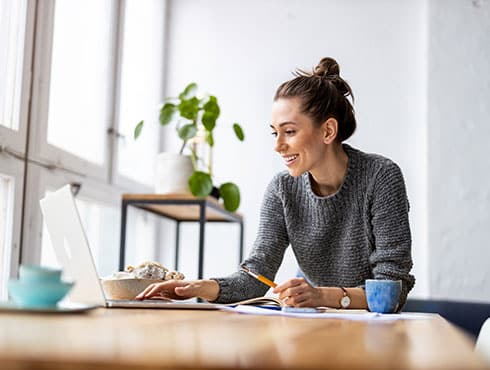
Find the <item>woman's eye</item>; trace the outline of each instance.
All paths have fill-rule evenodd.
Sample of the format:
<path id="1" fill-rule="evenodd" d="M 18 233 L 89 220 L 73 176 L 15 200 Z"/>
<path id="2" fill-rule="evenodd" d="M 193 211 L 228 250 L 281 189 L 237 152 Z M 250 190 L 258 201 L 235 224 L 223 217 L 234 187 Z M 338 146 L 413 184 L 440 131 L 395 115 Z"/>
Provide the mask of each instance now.
<path id="1" fill-rule="evenodd" d="M 270 134 L 274 137 L 277 137 L 277 132 L 273 132 Z"/>
<path id="2" fill-rule="evenodd" d="M 285 133 L 287 135 L 291 135 L 295 133 L 295 131 L 293 130 L 286 130 Z"/>

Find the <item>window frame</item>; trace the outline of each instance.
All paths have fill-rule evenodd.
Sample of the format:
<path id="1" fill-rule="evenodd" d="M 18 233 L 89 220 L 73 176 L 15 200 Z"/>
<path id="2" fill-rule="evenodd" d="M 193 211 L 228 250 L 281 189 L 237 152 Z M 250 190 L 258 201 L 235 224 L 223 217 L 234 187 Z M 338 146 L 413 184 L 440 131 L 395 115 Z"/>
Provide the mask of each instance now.
<path id="1" fill-rule="evenodd" d="M 0 155 L 0 172 L 12 178 L 14 182 L 13 186 L 12 223 L 11 235 L 10 256 L 10 260 L 5 264 L 9 266 L 9 271 L 8 276 L 12 278 L 17 275 L 19 262 L 21 255 L 21 235 L 22 213 L 24 178 L 24 172 L 23 163 L 13 158 L 5 158 Z M 0 299 L 5 297 L 0 297 Z"/>
<path id="2" fill-rule="evenodd" d="M 10 255 L 10 260 L 5 264 L 9 266 L 8 276 L 11 278 L 17 276 L 18 268 L 22 255 L 22 234 L 25 175 L 25 161 L 20 158 L 26 157 L 26 146 L 28 134 L 29 116 L 33 62 L 34 31 L 36 19 L 37 3 L 32 1 L 27 1 L 26 11 L 24 41 L 22 65 L 22 75 L 19 112 L 19 126 L 17 130 L 11 129 L 4 126 L 0 126 L 0 145 L 2 149 L 0 152 L 0 172 L 12 178 L 13 180 L 13 194 L 12 221 Z M 5 287 L 7 282 L 2 282 Z"/>
<path id="3" fill-rule="evenodd" d="M 0 172 L 14 178 L 14 207 L 10 268 L 10 277 L 17 276 L 19 264 L 39 264 L 41 257 L 43 222 L 39 201 L 44 196 L 46 189 L 57 188 L 71 182 L 81 183 L 80 196 L 114 207 L 120 208 L 121 195 L 126 192 L 152 193 L 153 188 L 117 173 L 118 149 L 121 140 L 118 136 L 121 63 L 125 5 L 125 0 L 114 0 L 112 11 L 111 46 L 111 97 L 108 110 L 106 143 L 108 148 L 106 160 L 103 166 L 94 164 L 47 143 L 47 137 L 49 98 L 49 84 L 51 72 L 51 60 L 53 41 L 55 0 L 36 1 L 28 0 L 27 7 L 19 124 L 18 131 L 0 126 L 0 145 L 15 152 L 20 157 L 29 158 L 23 160 L 4 153 L 0 152 Z M 168 2 L 164 0 L 165 11 L 161 16 L 162 23 L 168 23 Z M 158 255 L 159 233 L 157 229 L 155 251 Z M 163 81 L 160 93 L 164 97 L 164 86 Z M 166 59 L 164 55 L 162 69 L 165 70 Z M 54 165 L 56 169 L 47 169 L 48 165 Z M 163 142 L 160 131 L 160 149 Z"/>
<path id="4" fill-rule="evenodd" d="M 54 23 L 55 1 L 46 1 L 39 4 L 38 11 L 36 33 L 36 48 L 34 57 L 36 61 L 36 66 L 33 77 L 33 92 L 32 121 L 39 124 L 32 125 L 30 135 L 30 157 L 40 162 L 54 163 L 60 167 L 83 174 L 88 177 L 98 179 L 103 182 L 109 182 L 109 172 L 112 144 L 112 135 L 106 134 L 106 144 L 109 149 L 106 153 L 105 163 L 101 166 L 87 161 L 48 143 L 47 138 L 49 99 L 49 85 L 51 74 L 51 69 Z M 121 5 L 117 1 L 113 1 L 111 22 L 113 30 L 118 22 L 118 9 Z M 114 70 L 117 61 L 114 48 L 116 32 L 112 32 L 111 37 L 112 50 L 111 55 L 111 64 Z M 113 118 L 113 110 L 109 109 L 107 120 L 109 126 L 105 127 L 106 132 L 112 128 Z M 110 106 L 114 105 L 114 86 L 112 82 L 110 96 L 111 94 Z"/>
<path id="5" fill-rule="evenodd" d="M 0 126 L 0 144 L 6 148 L 14 151 L 18 154 L 24 156 L 26 148 L 26 140 L 28 133 L 29 105 L 31 92 L 32 67 L 33 49 L 36 5 L 33 1 L 28 1 L 26 9 L 26 18 L 24 40 L 24 51 L 22 67 L 22 75 L 19 116 L 19 127 L 17 131 L 4 126 Z"/>
<path id="6" fill-rule="evenodd" d="M 48 188 L 57 188 L 73 181 L 82 184 L 79 196 L 120 208 L 121 195 L 126 192 L 134 192 L 149 193 L 153 191 L 151 187 L 137 182 L 117 173 L 118 147 L 121 138 L 118 137 L 120 81 L 124 17 L 126 0 L 114 1 L 112 11 L 111 46 L 112 44 L 111 63 L 112 68 L 111 75 L 113 80 L 110 84 L 112 98 L 110 102 L 106 142 L 108 147 L 106 160 L 104 166 L 99 166 L 47 143 L 48 112 L 49 102 L 49 85 L 51 70 L 55 1 L 38 2 L 34 54 L 35 66 L 32 78 L 32 89 L 31 122 L 38 122 L 31 125 L 29 132 L 29 158 L 40 163 L 55 164 L 58 168 L 50 170 L 41 166 L 29 163 L 27 167 L 28 179 L 26 189 L 24 218 L 29 226 L 22 231 L 23 239 L 22 263 L 39 263 L 41 256 L 41 250 L 43 223 L 39 202 Z M 167 11 L 162 16 L 162 21 L 167 23 Z M 160 133 L 160 147 L 162 142 Z"/>

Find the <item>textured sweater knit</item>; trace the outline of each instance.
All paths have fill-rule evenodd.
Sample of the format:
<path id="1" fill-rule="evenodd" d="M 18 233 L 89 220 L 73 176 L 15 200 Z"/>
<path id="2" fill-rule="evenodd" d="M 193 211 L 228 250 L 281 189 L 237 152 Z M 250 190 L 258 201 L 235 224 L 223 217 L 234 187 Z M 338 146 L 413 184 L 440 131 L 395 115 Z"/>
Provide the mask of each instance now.
<path id="1" fill-rule="evenodd" d="M 409 208 L 404 181 L 400 168 L 393 161 L 378 155 L 364 153 L 345 144 L 344 149 L 348 156 L 348 167 L 343 183 L 336 193 L 323 197 L 313 193 L 309 172 L 297 177 L 290 176 L 287 171 L 277 174 L 267 187 L 261 209 L 258 233 L 251 254 L 243 263 L 252 271 L 263 275 L 273 280 L 283 259 L 286 248 L 291 245 L 299 267 L 312 285 L 319 287 L 363 287 L 366 279 L 389 279 L 402 281 L 401 308 L 404 304 L 408 293 L 412 288 L 415 280 L 409 273 L 412 267 L 411 248 L 411 237 L 408 215 Z M 212 278 L 219 283 L 220 291 L 216 302 L 227 303 L 264 295 L 269 287 L 243 272 L 239 271 L 225 278 Z"/>

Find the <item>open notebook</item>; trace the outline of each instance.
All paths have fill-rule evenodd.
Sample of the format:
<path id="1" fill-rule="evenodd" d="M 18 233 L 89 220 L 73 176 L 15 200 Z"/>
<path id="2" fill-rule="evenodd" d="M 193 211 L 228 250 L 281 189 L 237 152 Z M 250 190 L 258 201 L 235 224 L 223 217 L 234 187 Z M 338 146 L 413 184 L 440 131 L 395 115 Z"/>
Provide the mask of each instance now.
<path id="1" fill-rule="evenodd" d="M 284 307 L 285 305 L 281 300 L 275 297 L 269 296 L 262 296 L 264 297 L 250 298 L 252 299 L 243 300 L 241 301 L 228 304 L 226 306 L 248 305 L 259 306 L 271 306 Z"/>

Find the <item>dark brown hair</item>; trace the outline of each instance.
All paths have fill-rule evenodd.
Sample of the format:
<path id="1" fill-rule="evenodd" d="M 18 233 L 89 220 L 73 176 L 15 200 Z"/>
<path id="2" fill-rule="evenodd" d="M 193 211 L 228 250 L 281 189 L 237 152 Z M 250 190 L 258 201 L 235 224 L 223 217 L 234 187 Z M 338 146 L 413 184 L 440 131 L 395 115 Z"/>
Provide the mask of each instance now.
<path id="1" fill-rule="evenodd" d="M 274 97 L 274 101 L 280 98 L 287 98 L 300 97 L 302 106 L 302 112 L 310 117 L 318 126 L 330 118 L 335 118 L 338 123 L 338 130 L 337 139 L 342 142 L 350 137 L 356 129 L 356 121 L 353 106 L 348 98 L 350 96 L 353 104 L 354 97 L 351 89 L 347 82 L 340 77 L 340 69 L 338 64 L 335 59 L 327 57 L 321 60 L 311 73 L 298 69 L 293 73 L 296 77 L 291 80 L 285 82 L 278 87 Z"/>

